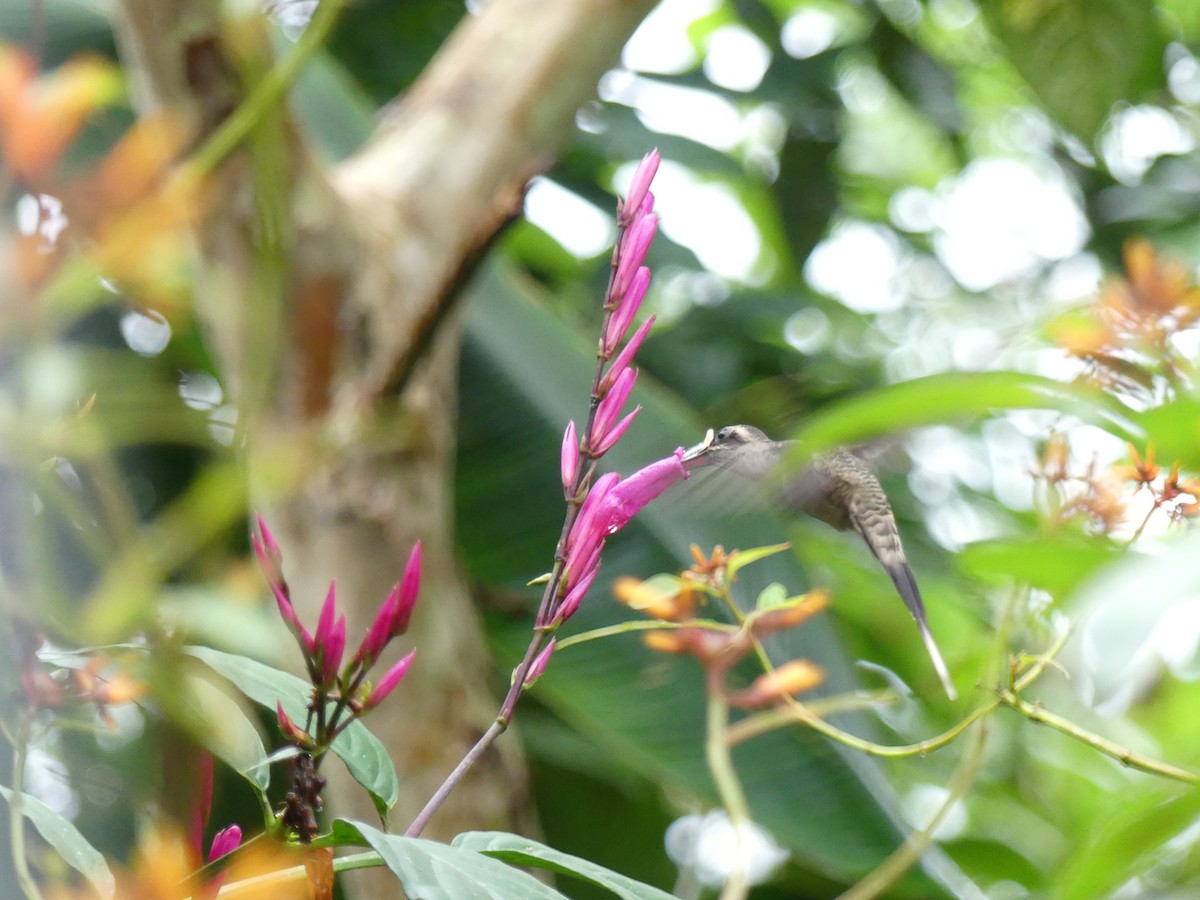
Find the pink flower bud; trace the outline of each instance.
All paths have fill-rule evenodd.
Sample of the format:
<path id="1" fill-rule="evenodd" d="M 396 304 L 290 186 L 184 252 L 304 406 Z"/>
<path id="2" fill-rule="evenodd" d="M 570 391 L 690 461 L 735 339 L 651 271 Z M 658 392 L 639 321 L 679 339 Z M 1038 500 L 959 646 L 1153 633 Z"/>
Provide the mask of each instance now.
<path id="1" fill-rule="evenodd" d="M 658 217 L 652 213 L 645 214 L 640 212 L 623 236 L 618 253 L 619 260 L 613 281 L 612 296 L 620 297 L 625 294 L 635 273 L 642 265 L 656 233 L 658 225 Z"/>
<path id="2" fill-rule="evenodd" d="M 236 849 L 241 844 L 242 834 L 240 827 L 236 824 L 223 829 L 215 834 L 212 841 L 207 859 L 210 863 Z"/>
<path id="3" fill-rule="evenodd" d="M 619 482 L 619 476 L 615 473 L 606 473 L 600 477 L 592 487 L 582 505 L 567 540 L 567 558 L 566 563 L 569 571 L 579 574 L 578 563 L 590 556 L 599 541 L 603 539 L 604 533 L 603 524 L 597 526 L 595 522 L 596 513 L 606 495 Z"/>
<path id="4" fill-rule="evenodd" d="M 330 585 L 320 613 L 314 639 L 318 647 L 323 646 L 327 640 L 333 628 L 336 615 L 336 581 Z"/>
<path id="5" fill-rule="evenodd" d="M 314 746 L 312 738 L 291 720 L 282 707 L 282 702 L 277 700 L 277 721 L 285 739 L 291 743 L 303 748 L 310 749 Z"/>
<path id="6" fill-rule="evenodd" d="M 638 373 L 636 369 L 627 368 L 617 376 L 611 389 L 600 401 L 596 410 L 589 436 L 588 451 L 590 455 L 595 456 L 595 448 L 609 432 L 620 415 L 623 407 L 636 382 Z"/>
<path id="7" fill-rule="evenodd" d="M 577 583 L 570 589 L 553 617 L 552 624 L 556 627 L 564 623 L 573 616 L 580 606 L 597 575 L 599 567 L 597 557 L 591 568 L 583 573 L 581 578 L 575 579 Z"/>
<path id="8" fill-rule="evenodd" d="M 593 457 L 602 456 L 618 442 L 642 408 L 640 404 L 623 419 L 611 428 L 608 432 L 591 451 Z"/>
<path id="9" fill-rule="evenodd" d="M 405 633 L 408 627 L 419 593 L 423 561 L 423 551 L 422 542 L 418 539 L 410 552 L 400 583 L 388 636 L 393 637 Z"/>
<path id="10" fill-rule="evenodd" d="M 620 303 L 609 319 L 603 339 L 604 352 L 610 355 L 621 342 L 641 304 L 650 281 L 651 274 L 648 267 L 642 266 L 636 272 Z"/>
<path id="11" fill-rule="evenodd" d="M 580 450 L 574 420 L 568 424 L 563 437 L 560 460 L 562 484 L 568 499 L 571 497 L 580 466 Z"/>
<path id="12" fill-rule="evenodd" d="M 544 673 L 551 656 L 554 651 L 556 644 L 556 638 L 552 638 L 545 648 L 541 650 L 528 669 L 522 686 L 526 689 L 530 688 Z"/>
<path id="13" fill-rule="evenodd" d="M 282 619 L 295 636 L 299 636 L 303 629 L 288 595 L 288 589 L 286 584 L 276 582 L 270 585 L 277 604 L 278 609 Z"/>
<path id="14" fill-rule="evenodd" d="M 628 195 L 622 204 L 620 218 L 623 223 L 628 222 L 639 208 L 658 169 L 661 159 L 658 150 L 655 149 L 645 155 L 637 167 L 631 180 Z"/>
<path id="15" fill-rule="evenodd" d="M 598 391 L 601 395 L 606 395 L 621 372 L 629 368 L 630 364 L 655 321 L 656 316 L 650 316 L 635 333 L 619 354 L 612 362 L 600 383 Z"/>
<path id="16" fill-rule="evenodd" d="M 364 710 L 377 707 L 405 676 L 413 661 L 416 651 L 413 650 L 392 666 L 372 689 L 369 695 L 363 704 Z"/>
<path id="17" fill-rule="evenodd" d="M 327 686 L 333 684 L 336 679 L 344 653 L 347 637 L 347 625 L 345 615 L 340 615 L 332 627 L 325 641 L 319 644 L 317 649 L 321 660 L 323 684 Z"/>

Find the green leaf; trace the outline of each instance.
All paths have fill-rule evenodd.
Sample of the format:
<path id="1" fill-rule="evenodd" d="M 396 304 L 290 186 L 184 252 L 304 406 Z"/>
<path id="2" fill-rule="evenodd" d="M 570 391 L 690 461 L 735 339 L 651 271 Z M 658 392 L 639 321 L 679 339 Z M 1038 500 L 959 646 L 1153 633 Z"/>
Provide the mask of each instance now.
<path id="1" fill-rule="evenodd" d="M 408 900 L 546 900 L 563 900 L 563 895 L 537 881 L 531 876 L 474 851 L 423 839 L 388 834 L 363 823 L 346 820 L 336 820 L 334 837 L 343 840 L 357 836 L 361 842 L 376 851 L 399 880 Z"/>
<path id="2" fill-rule="evenodd" d="M 999 371 L 978 373 L 954 372 L 933 375 L 868 391 L 813 415 L 792 437 L 799 441 L 802 456 L 911 428 L 986 417 L 1001 409 L 1040 409 L 1057 410 L 1103 428 L 1125 440 L 1141 442 L 1145 431 L 1130 412 L 1104 393 L 1087 387 L 1061 383 L 1048 378 L 1016 372 Z"/>
<path id="3" fill-rule="evenodd" d="M 787 588 L 782 584 L 777 582 L 769 585 L 760 592 L 755 603 L 755 607 L 760 610 L 763 610 L 779 606 L 786 602 L 788 598 Z"/>
<path id="4" fill-rule="evenodd" d="M 576 877 L 607 889 L 623 900 L 671 900 L 671 895 L 657 888 L 641 883 L 582 858 L 558 851 L 541 843 L 516 835 L 499 832 L 469 832 L 458 835 L 453 842 L 453 846 L 478 852 L 514 865 L 539 868 Z"/>
<path id="5" fill-rule="evenodd" d="M 194 646 L 186 648 L 189 653 L 229 680 L 250 699 L 274 711 L 277 701 L 282 701 L 285 712 L 295 721 L 302 722 L 306 719 L 306 708 L 311 692 L 311 684 L 295 676 L 275 669 L 255 660 L 204 647 Z M 394 766 L 383 744 L 356 720 L 333 743 L 331 749 L 345 764 L 353 778 L 369 792 L 382 818 L 396 802 L 399 792 L 398 780 Z"/>
<path id="6" fill-rule="evenodd" d="M 1085 141 L 1091 141 L 1116 101 L 1136 102 L 1146 92 L 1156 67 L 1160 65 L 1164 45 L 1153 0 L 1004 0 L 980 5 L 994 34 L 1000 39 L 1010 60 L 1054 118 Z"/>
<path id="7" fill-rule="evenodd" d="M 22 793 L 20 799 L 22 814 L 31 821 L 39 833 L 70 866 L 84 875 L 100 895 L 107 900 L 115 895 L 115 880 L 104 857 L 89 843 L 71 822 L 32 796 Z M 16 794 L 8 788 L 0 785 L 0 795 L 11 804 Z"/>
<path id="8" fill-rule="evenodd" d="M 270 771 L 266 752 L 255 724 L 248 718 L 241 705 L 213 682 L 195 672 L 183 672 L 184 688 L 169 707 L 170 716 L 199 742 L 234 770 L 245 777 L 264 796 L 269 785 Z"/>
<path id="9" fill-rule="evenodd" d="M 727 576 L 732 582 L 740 569 L 755 562 L 791 548 L 789 542 L 771 545 L 737 551 L 731 554 L 729 562 L 726 568 Z"/>
<path id="10" fill-rule="evenodd" d="M 1117 549 L 1105 540 L 1073 534 L 1059 534 L 1032 538 L 987 540 L 968 545 L 959 552 L 956 559 L 961 568 L 971 577 L 992 583 L 1023 582 L 1046 591 L 1059 599 L 1098 571 L 1100 567 L 1116 557 Z"/>

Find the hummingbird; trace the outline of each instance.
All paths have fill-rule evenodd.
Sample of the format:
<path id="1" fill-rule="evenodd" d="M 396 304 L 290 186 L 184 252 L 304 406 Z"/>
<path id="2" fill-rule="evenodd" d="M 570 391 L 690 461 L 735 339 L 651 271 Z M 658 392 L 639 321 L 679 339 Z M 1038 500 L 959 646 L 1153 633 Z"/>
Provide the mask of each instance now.
<path id="1" fill-rule="evenodd" d="M 806 513 L 842 531 L 855 530 L 884 569 L 915 620 L 934 667 L 950 700 L 958 698 L 941 654 L 928 627 L 925 608 L 916 580 L 906 557 L 891 505 L 877 477 L 862 459 L 844 448 L 814 455 L 806 469 L 779 482 L 784 507 Z M 714 433 L 710 428 L 702 442 L 688 449 L 681 460 L 688 470 L 711 466 L 758 482 L 780 474 L 777 470 L 795 442 L 774 441 L 759 429 L 741 424 L 727 426 Z"/>

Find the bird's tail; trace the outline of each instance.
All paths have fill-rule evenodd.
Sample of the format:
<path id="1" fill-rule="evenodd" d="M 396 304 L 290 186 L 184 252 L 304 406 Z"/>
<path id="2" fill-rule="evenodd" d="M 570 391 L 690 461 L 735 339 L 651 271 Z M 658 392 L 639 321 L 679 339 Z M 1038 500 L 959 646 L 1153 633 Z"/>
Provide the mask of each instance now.
<path id="1" fill-rule="evenodd" d="M 947 668 L 930 630 L 926 622 L 922 619 L 918 619 L 918 624 L 925 646 L 937 673 L 948 696 L 951 701 L 957 700 L 957 692 L 952 682 Z"/>

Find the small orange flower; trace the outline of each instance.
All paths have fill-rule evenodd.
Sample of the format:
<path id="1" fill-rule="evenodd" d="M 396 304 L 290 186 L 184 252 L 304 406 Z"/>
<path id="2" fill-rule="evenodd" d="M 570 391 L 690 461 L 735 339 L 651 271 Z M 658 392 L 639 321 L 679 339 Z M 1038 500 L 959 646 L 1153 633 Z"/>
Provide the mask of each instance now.
<path id="1" fill-rule="evenodd" d="M 1155 464 L 1154 448 L 1152 443 L 1147 446 L 1145 460 L 1140 457 L 1135 447 L 1131 444 L 1126 444 L 1133 461 L 1133 466 L 1118 466 L 1113 468 L 1113 474 L 1122 479 L 1135 482 L 1139 487 L 1151 485 L 1161 472 L 1161 467 Z"/>
<path id="2" fill-rule="evenodd" d="M 682 582 L 677 582 L 676 590 L 671 594 L 659 589 L 663 582 L 653 579 L 646 582 L 626 575 L 615 580 L 612 587 L 614 595 L 618 601 L 653 618 L 668 621 L 683 621 L 692 617 L 695 605 L 695 590 L 692 586 Z"/>
<path id="3" fill-rule="evenodd" d="M 817 665 L 807 660 L 799 659 L 787 663 L 759 677 L 745 690 L 732 693 L 729 697 L 730 704 L 745 708 L 758 708 L 766 706 L 817 686 L 824 680 L 824 671 Z"/>

